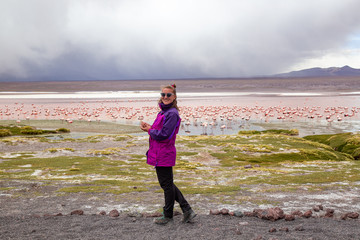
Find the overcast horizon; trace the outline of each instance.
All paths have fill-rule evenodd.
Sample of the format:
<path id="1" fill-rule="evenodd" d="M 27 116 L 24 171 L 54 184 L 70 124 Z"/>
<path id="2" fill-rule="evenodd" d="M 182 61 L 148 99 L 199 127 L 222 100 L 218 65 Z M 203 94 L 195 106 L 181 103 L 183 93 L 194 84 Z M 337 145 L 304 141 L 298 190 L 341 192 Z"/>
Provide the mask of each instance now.
<path id="1" fill-rule="evenodd" d="M 324 68 L 349 66 L 353 68 L 360 68 L 360 1 L 354 0 L 299 0 L 252 0 L 199 0 L 195 2 L 187 0 L 79 0 L 75 1 L 67 0 L 0 0 L 0 81 L 105 80 L 221 78 L 242 78 L 270 75 L 316 67 Z"/>

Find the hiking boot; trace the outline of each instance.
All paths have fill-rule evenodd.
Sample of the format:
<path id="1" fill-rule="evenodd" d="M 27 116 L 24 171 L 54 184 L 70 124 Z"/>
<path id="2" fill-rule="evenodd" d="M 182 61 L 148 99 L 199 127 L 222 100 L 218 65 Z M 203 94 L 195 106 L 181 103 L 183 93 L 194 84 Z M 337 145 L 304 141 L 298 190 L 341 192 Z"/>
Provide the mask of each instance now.
<path id="1" fill-rule="evenodd" d="M 181 220 L 185 223 L 188 223 L 189 222 L 198 215 L 191 209 L 183 213 L 183 220 Z"/>
<path id="2" fill-rule="evenodd" d="M 154 223 L 161 225 L 164 225 L 174 220 L 172 218 L 168 218 L 168 217 L 163 216 L 159 218 L 156 218 L 154 221 Z"/>

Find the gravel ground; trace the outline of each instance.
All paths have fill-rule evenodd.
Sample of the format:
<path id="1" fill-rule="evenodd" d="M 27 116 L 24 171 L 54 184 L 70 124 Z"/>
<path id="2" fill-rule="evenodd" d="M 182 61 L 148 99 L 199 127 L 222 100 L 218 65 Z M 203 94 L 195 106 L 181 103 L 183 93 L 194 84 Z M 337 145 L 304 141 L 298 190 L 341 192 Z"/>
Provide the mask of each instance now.
<path id="1" fill-rule="evenodd" d="M 95 215 L 84 215 L 80 216 L 76 215 L 39 217 L 40 216 L 4 216 L 0 217 L 0 231 L 1 239 L 157 239 L 267 239 L 332 239 L 336 240 L 343 239 L 359 239 L 360 235 L 359 220 L 338 220 L 322 218 L 312 218 L 308 219 L 300 218 L 290 222 L 282 220 L 274 222 L 259 219 L 252 217 L 245 217 L 241 218 L 228 216 L 199 215 L 190 223 L 181 223 L 181 216 L 174 217 L 174 221 L 164 226 L 154 225 L 152 217 L 132 217 L 122 213 L 119 217 L 115 217 Z"/>

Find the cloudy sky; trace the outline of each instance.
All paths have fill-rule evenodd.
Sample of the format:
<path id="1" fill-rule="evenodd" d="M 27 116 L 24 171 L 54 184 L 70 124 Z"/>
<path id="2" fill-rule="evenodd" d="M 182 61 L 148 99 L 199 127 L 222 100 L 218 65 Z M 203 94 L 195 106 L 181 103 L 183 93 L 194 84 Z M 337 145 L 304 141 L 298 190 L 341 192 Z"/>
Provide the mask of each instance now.
<path id="1" fill-rule="evenodd" d="M 242 77 L 273 74 L 313 67 L 340 67 L 346 65 L 360 69 L 360 0 L 194 0 L 0 0 L 0 81 L 33 80 L 83 80 L 106 79 L 150 79 L 228 77 Z"/>

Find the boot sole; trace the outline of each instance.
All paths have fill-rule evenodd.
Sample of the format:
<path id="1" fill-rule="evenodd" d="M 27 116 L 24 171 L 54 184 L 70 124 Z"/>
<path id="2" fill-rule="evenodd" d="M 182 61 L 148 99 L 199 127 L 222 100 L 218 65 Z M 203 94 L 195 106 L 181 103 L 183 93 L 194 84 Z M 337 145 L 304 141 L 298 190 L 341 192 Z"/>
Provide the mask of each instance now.
<path id="1" fill-rule="evenodd" d="M 190 218 L 185 221 L 182 222 L 187 223 L 188 223 L 198 215 L 196 214 L 192 215 L 191 215 L 188 217 Z"/>

